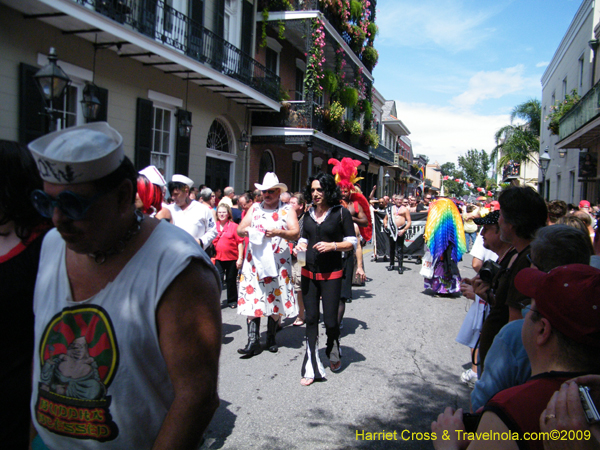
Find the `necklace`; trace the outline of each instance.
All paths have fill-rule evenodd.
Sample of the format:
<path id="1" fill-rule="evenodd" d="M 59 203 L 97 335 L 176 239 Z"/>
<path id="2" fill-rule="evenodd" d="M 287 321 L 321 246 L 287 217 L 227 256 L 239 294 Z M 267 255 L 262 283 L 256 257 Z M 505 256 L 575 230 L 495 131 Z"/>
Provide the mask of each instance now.
<path id="1" fill-rule="evenodd" d="M 136 235 L 138 234 L 141 229 L 141 225 L 145 217 L 139 210 L 135 210 L 135 222 L 127 231 L 123 237 L 111 248 L 105 251 L 100 251 L 93 253 L 89 253 L 88 256 L 93 259 L 96 264 L 100 265 L 104 263 L 108 257 L 117 254 L 122 253 L 125 249 L 128 241 Z"/>

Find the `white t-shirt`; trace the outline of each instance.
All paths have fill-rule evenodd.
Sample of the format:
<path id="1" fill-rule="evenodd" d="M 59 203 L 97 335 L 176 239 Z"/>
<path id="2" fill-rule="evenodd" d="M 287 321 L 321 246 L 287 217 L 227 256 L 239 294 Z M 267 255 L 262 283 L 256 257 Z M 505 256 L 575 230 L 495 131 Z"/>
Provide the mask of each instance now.
<path id="1" fill-rule="evenodd" d="M 480 233 L 479 233 L 476 238 L 472 248 L 470 252 L 470 255 L 483 261 L 490 260 L 496 261 L 498 259 L 498 255 L 492 251 L 485 248 L 483 244 L 483 239 Z"/>
<path id="2" fill-rule="evenodd" d="M 183 229 L 193 236 L 197 240 L 201 240 L 204 250 L 208 247 L 217 234 L 216 224 L 211 209 L 207 206 L 192 199 L 192 201 L 185 210 L 181 209 L 178 205 L 174 204 L 169 205 L 168 207 L 172 214 L 173 224 Z"/>

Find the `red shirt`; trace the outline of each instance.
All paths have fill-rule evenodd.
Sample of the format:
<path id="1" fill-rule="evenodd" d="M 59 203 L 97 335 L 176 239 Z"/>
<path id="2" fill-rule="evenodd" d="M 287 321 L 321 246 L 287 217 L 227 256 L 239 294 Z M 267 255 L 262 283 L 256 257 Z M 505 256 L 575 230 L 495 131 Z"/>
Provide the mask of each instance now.
<path id="1" fill-rule="evenodd" d="M 239 256 L 238 249 L 238 244 L 243 242 L 243 238 L 237 235 L 237 224 L 232 221 L 228 221 L 223 228 L 218 221 L 216 225 L 218 234 L 212 242 L 216 251 L 216 260 L 227 261 L 237 260 Z"/>

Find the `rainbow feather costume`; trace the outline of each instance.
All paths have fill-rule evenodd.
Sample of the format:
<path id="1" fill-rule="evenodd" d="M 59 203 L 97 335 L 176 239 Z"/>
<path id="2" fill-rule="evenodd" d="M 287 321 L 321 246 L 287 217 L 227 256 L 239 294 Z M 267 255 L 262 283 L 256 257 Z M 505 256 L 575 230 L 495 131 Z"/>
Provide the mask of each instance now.
<path id="1" fill-rule="evenodd" d="M 429 249 L 434 261 L 442 255 L 450 243 L 452 243 L 452 259 L 456 262 L 461 261 L 463 255 L 467 250 L 463 222 L 462 218 L 458 209 L 452 200 L 444 198 L 435 201 L 430 206 L 426 224 L 424 236 L 425 242 Z"/>

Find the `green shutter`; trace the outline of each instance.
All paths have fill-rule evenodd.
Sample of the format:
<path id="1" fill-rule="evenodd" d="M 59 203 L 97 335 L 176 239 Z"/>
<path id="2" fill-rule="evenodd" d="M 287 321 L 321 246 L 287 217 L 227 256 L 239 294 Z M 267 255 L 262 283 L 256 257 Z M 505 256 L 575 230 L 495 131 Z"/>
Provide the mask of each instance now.
<path id="1" fill-rule="evenodd" d="M 151 161 L 152 137 L 153 111 L 153 102 L 149 100 L 141 98 L 137 98 L 136 125 L 135 150 L 135 166 L 138 171 L 150 165 Z"/>
<path id="2" fill-rule="evenodd" d="M 45 102 L 33 77 L 38 70 L 38 68 L 21 63 L 19 67 L 19 142 L 24 145 L 39 137 L 47 133 L 49 117 L 45 113 Z"/>

